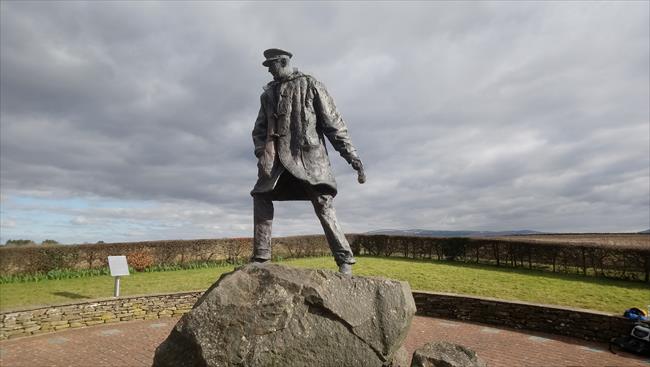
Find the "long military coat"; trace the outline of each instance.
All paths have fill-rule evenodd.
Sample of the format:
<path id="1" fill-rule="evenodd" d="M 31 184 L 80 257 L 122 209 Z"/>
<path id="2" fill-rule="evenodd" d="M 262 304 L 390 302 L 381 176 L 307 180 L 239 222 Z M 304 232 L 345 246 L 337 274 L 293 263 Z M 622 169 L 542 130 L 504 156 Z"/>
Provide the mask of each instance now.
<path id="1" fill-rule="evenodd" d="M 265 86 L 261 98 L 261 106 L 252 133 L 256 157 L 258 157 L 258 180 L 250 194 L 271 193 L 278 200 L 302 200 L 307 198 L 300 191 L 278 186 L 278 180 L 285 169 L 296 179 L 317 187 L 322 191 L 335 195 L 337 191 L 336 182 L 332 172 L 324 138 L 326 136 L 332 145 L 349 164 L 357 156 L 356 151 L 352 144 L 347 128 L 325 86 L 312 77 L 295 70 L 293 74 L 281 81 L 272 81 Z M 280 180 L 280 185 L 287 180 Z"/>

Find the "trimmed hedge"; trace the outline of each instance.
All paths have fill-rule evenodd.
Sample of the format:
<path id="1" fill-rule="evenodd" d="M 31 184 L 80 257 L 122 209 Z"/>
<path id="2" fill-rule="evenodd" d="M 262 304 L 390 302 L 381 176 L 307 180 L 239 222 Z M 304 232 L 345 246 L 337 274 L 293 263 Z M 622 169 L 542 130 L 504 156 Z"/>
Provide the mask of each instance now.
<path id="1" fill-rule="evenodd" d="M 613 244 L 562 242 L 560 235 L 557 240 L 547 240 L 542 242 L 529 240 L 524 237 L 513 236 L 508 238 L 442 238 L 378 235 L 357 235 L 352 246 L 355 253 L 377 256 L 396 256 L 490 264 L 498 266 L 516 267 L 588 275 L 593 275 L 621 279 L 650 281 L 650 236 L 647 236 L 647 244 L 642 240 L 640 244 L 620 246 Z"/>
<path id="2" fill-rule="evenodd" d="M 524 236 L 514 236 L 506 238 L 444 238 L 351 234 L 347 236 L 356 255 L 395 256 L 477 263 L 597 276 L 650 282 L 650 235 L 643 237 L 641 242 L 630 245 L 618 245 L 610 243 L 563 241 L 560 235 L 557 241 L 550 237 L 542 241 L 528 239 Z M 45 247 L 41 246 L 0 248 L 0 274 L 4 276 L 23 274 L 45 273 L 57 269 L 96 269 L 107 267 L 107 256 L 126 255 L 136 268 L 145 268 L 151 266 L 185 264 L 196 262 L 224 261 L 234 263 L 244 260 L 250 256 L 252 247 L 252 238 L 215 239 L 154 241 L 127 243 L 95 244 Z M 273 238 L 274 257 L 288 258 L 330 255 L 330 250 L 323 235 Z"/>
<path id="3" fill-rule="evenodd" d="M 23 274 L 45 273 L 55 269 L 94 269 L 107 267 L 107 256 L 125 255 L 137 270 L 152 265 L 165 265 L 184 264 L 196 262 L 225 261 L 235 263 L 249 257 L 252 251 L 252 238 L 229 238 L 227 239 L 212 239 L 153 241 L 126 243 L 92 244 L 45 247 L 41 246 L 7 247 L 0 248 L 0 274 L 5 276 Z M 283 258 L 328 255 L 330 251 L 323 236 L 298 236 L 273 238 L 274 256 Z"/>

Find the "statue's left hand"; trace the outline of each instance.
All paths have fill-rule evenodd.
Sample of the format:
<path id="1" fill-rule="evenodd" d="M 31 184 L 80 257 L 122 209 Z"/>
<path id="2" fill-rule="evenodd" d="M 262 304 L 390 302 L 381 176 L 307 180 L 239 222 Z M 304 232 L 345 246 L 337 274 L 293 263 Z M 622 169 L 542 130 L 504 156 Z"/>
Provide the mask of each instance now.
<path id="1" fill-rule="evenodd" d="M 361 185 L 362 184 L 366 182 L 366 177 L 363 165 L 360 159 L 357 158 L 353 160 L 351 164 L 353 168 L 357 171 L 358 175 L 358 181 Z"/>
<path id="2" fill-rule="evenodd" d="M 365 172 L 362 167 L 359 171 L 358 169 L 358 181 L 361 185 L 362 184 L 366 182 L 366 177 Z"/>

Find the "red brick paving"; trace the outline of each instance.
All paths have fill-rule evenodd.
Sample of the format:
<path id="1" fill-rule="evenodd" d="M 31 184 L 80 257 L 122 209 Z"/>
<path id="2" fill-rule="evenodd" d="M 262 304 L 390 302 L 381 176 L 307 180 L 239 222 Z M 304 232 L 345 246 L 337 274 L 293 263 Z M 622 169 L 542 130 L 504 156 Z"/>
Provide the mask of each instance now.
<path id="1" fill-rule="evenodd" d="M 405 344 L 410 355 L 417 348 L 430 341 L 443 340 L 464 345 L 474 350 L 493 367 L 505 366 L 546 367 L 558 366 L 621 367 L 650 367 L 650 360 L 627 354 L 614 355 L 608 351 L 606 344 L 587 342 L 572 338 L 500 328 L 485 325 L 422 317 L 415 317 Z M 158 344 L 164 340 L 178 319 L 165 319 L 119 323 L 69 330 L 0 342 L 0 363 L 2 367 L 23 366 L 27 367 L 56 366 L 85 367 L 90 366 L 132 367 L 151 366 L 154 351 Z"/>
<path id="2" fill-rule="evenodd" d="M 433 341 L 447 341 L 467 346 L 474 351 L 492 367 L 526 366 L 525 367 L 546 366 L 624 367 L 628 366 L 632 367 L 641 366 L 650 367 L 650 358 L 644 358 L 625 353 L 613 354 L 608 351 L 608 345 L 604 343 L 587 342 L 579 339 L 548 334 L 511 329 L 473 323 L 467 323 L 434 318 L 416 317 L 413 322 L 408 336 L 405 342 L 405 346 L 410 353 L 424 344 Z"/>

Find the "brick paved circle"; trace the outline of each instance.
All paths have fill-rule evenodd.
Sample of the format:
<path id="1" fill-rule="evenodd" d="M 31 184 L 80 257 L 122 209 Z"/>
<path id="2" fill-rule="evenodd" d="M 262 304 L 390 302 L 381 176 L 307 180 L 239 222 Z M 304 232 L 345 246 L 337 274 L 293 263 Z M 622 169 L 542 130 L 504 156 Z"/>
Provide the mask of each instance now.
<path id="1" fill-rule="evenodd" d="M 443 340 L 464 345 L 474 350 L 493 367 L 523 366 L 528 367 L 576 366 L 603 367 L 650 367 L 650 360 L 627 354 L 614 355 L 608 351 L 606 344 L 588 342 L 576 339 L 541 333 L 526 332 L 505 328 L 426 317 L 415 317 L 405 344 L 409 354 L 426 342 Z M 0 366 L 5 367 L 21 367 L 59 366 L 82 367 L 93 366 L 130 367 L 151 366 L 154 350 L 168 335 L 178 318 L 167 318 L 154 320 L 130 322 L 75 329 L 0 342 Z"/>

